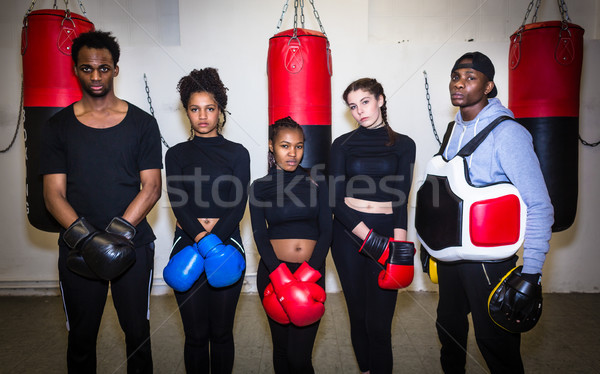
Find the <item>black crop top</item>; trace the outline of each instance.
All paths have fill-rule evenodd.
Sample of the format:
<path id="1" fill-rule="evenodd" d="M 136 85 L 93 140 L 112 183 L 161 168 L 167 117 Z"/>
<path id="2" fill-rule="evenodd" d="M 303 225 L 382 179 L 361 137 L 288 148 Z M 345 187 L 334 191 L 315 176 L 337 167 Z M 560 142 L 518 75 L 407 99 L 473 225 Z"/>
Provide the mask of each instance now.
<path id="1" fill-rule="evenodd" d="M 389 139 L 387 128 L 369 129 L 361 127 L 337 138 L 332 144 L 329 167 L 335 194 L 334 216 L 349 230 L 353 230 L 361 221 L 355 210 L 346 205 L 344 198 L 349 197 L 378 202 L 392 201 L 394 219 L 394 228 L 407 229 L 407 205 L 411 184 L 416 149 L 414 141 L 406 135 L 395 133 L 395 141 L 393 145 L 387 146 Z"/>
<path id="2" fill-rule="evenodd" d="M 211 232 L 216 235 L 222 240 L 228 239 L 238 227 L 244 213 L 247 200 L 247 188 L 250 176 L 250 161 L 248 152 L 242 145 L 229 141 L 221 135 L 209 138 L 195 137 L 192 140 L 175 145 L 167 151 L 165 159 L 167 191 L 175 217 L 185 232 L 192 238 L 205 230 L 197 218 L 220 218 Z"/>
<path id="3" fill-rule="evenodd" d="M 253 232 L 258 251 L 270 272 L 275 270 L 280 263 L 269 240 L 274 239 L 288 239 L 295 238 L 317 240 L 312 256 L 308 262 L 313 268 L 318 269 L 323 265 L 330 245 L 332 228 L 331 211 L 328 202 L 328 189 L 323 176 L 315 176 L 314 180 L 310 178 L 307 172 L 299 168 L 292 172 L 287 172 L 272 168 L 266 176 L 253 182 L 250 188 L 250 209 Z"/>

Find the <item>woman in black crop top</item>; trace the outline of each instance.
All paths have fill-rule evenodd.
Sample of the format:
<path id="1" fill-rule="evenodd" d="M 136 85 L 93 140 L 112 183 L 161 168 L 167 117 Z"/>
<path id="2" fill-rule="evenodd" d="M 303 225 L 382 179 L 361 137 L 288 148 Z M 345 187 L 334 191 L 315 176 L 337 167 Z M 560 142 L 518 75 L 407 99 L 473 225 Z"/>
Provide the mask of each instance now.
<path id="1" fill-rule="evenodd" d="M 170 262 L 164 270 L 165 281 L 175 289 L 175 295 L 181 314 L 185 335 L 184 359 L 187 372 L 232 373 L 234 355 L 233 326 L 236 307 L 243 283 L 245 264 L 245 257 L 240 236 L 239 224 L 245 210 L 250 171 L 248 152 L 243 146 L 225 139 L 220 133 L 226 119 L 227 89 L 223 84 L 216 69 L 206 68 L 193 71 L 179 81 L 178 86 L 182 103 L 191 125 L 191 136 L 188 141 L 175 145 L 167 151 L 165 159 L 168 194 L 174 215 L 177 220 Z M 221 241 L 226 245 L 213 245 Z M 222 287 L 225 279 L 229 285 Z M 209 248 L 206 243 L 210 240 L 212 244 Z"/>
<path id="2" fill-rule="evenodd" d="M 391 373 L 393 363 L 391 341 L 391 324 L 395 308 L 398 288 L 406 287 L 412 280 L 414 245 L 406 241 L 407 216 L 407 202 L 412 180 L 412 171 L 415 158 L 415 143 L 407 136 L 394 132 L 388 124 L 386 98 L 381 84 L 374 79 L 364 78 L 351 83 L 345 91 L 343 97 L 359 127 L 355 130 L 341 136 L 333 142 L 329 166 L 331 182 L 335 191 L 332 254 L 344 293 L 350 317 L 352 343 L 361 372 L 382 373 Z"/>
<path id="3" fill-rule="evenodd" d="M 257 274 L 257 287 L 267 313 L 272 336 L 274 369 L 276 373 L 313 373 L 312 352 L 320 318 L 324 312 L 325 262 L 331 239 L 331 212 L 328 202 L 328 188 L 322 175 L 311 175 L 299 165 L 303 155 L 304 135 L 301 127 L 288 116 L 275 122 L 269 129 L 269 174 L 255 181 L 251 187 L 250 211 L 254 237 L 261 258 Z M 281 274 L 287 279 L 282 283 Z M 280 303 L 281 298 L 286 299 Z"/>

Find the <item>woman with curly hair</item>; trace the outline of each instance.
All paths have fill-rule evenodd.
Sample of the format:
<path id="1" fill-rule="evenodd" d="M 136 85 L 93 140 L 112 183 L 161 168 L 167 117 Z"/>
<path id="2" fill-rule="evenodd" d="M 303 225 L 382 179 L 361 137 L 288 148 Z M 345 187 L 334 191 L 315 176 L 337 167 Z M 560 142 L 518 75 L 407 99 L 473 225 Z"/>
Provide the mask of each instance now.
<path id="1" fill-rule="evenodd" d="M 242 287 L 245 268 L 245 256 L 241 241 L 239 225 L 244 213 L 247 200 L 247 187 L 250 175 L 249 153 L 242 145 L 227 140 L 220 133 L 226 121 L 227 90 L 214 67 L 193 71 L 179 80 L 178 87 L 181 101 L 191 125 L 191 135 L 188 141 L 176 145 L 167 151 L 165 160 L 168 194 L 174 214 L 177 220 L 171 258 L 163 273 L 166 282 L 174 288 L 182 319 L 185 335 L 184 361 L 187 373 L 231 373 L 234 359 L 233 326 L 236 308 Z"/>

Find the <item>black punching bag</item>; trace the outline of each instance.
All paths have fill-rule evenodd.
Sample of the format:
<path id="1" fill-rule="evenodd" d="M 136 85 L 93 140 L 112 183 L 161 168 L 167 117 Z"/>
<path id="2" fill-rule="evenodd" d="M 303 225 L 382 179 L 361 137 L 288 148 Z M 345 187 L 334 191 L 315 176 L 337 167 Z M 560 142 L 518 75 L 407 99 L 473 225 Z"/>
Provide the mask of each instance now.
<path id="1" fill-rule="evenodd" d="M 554 209 L 554 224 L 552 228 L 554 232 L 565 230 L 571 226 L 575 219 L 578 193 L 578 160 L 579 108 L 580 82 L 583 54 L 583 37 L 584 31 L 580 26 L 564 21 L 550 21 L 527 24 L 521 27 L 511 37 L 509 57 L 509 98 L 508 105 L 518 121 L 530 131 Z"/>
<path id="2" fill-rule="evenodd" d="M 50 117 L 60 110 L 81 98 L 81 93 L 78 80 L 74 74 L 71 56 L 71 47 L 73 40 L 80 34 L 94 29 L 94 25 L 86 18 L 67 10 L 44 9 L 28 12 L 24 18 L 22 32 L 22 44 L 21 49 L 23 68 L 23 96 L 25 119 L 24 124 L 26 156 L 26 184 L 27 214 L 30 224 L 40 230 L 57 233 L 61 227 L 45 208 L 42 177 L 39 173 L 40 143 L 41 129 Z"/>

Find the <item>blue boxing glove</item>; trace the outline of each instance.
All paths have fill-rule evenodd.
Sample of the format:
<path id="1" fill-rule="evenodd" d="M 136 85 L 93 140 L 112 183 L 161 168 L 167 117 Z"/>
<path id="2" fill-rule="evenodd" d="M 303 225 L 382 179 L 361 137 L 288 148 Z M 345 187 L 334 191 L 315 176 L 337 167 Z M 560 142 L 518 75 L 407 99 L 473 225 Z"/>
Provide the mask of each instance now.
<path id="1" fill-rule="evenodd" d="M 194 245 L 185 247 L 171 258 L 163 271 L 163 277 L 166 283 L 176 291 L 183 292 L 188 291 L 199 278 L 204 270 L 204 260 Z"/>
<path id="2" fill-rule="evenodd" d="M 245 261 L 243 255 L 234 247 L 230 245 L 224 245 L 216 235 L 212 234 L 208 234 L 196 244 L 197 249 L 205 260 L 205 269 L 209 285 L 216 287 L 224 287 L 229 286 L 237 282 L 241 277 L 245 268 Z"/>

